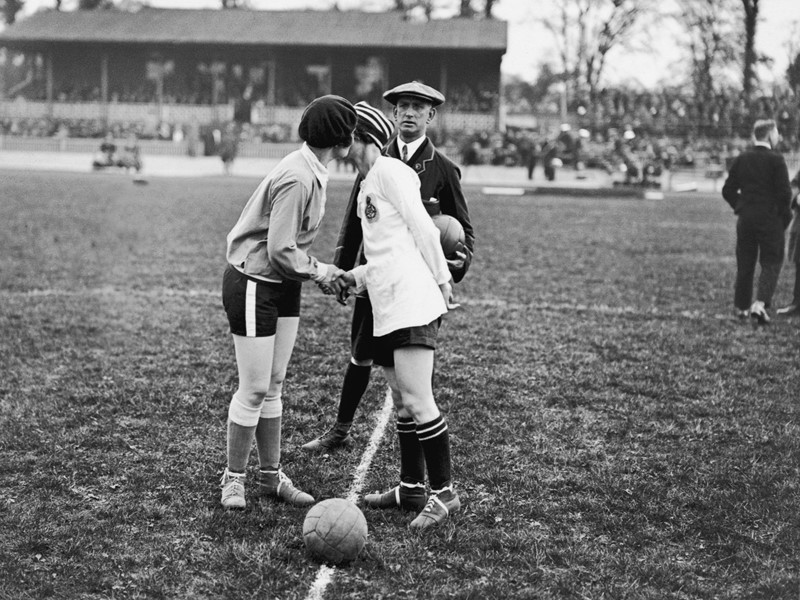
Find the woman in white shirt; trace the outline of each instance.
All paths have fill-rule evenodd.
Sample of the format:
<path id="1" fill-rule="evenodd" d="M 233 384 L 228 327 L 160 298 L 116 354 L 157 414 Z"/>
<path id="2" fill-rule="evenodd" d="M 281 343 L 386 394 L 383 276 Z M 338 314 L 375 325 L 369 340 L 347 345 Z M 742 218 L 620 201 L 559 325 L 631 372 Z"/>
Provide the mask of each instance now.
<path id="1" fill-rule="evenodd" d="M 341 270 L 333 265 L 322 263 L 308 253 L 324 215 L 329 161 L 346 157 L 352 142 L 356 116 L 353 105 L 342 97 L 328 95 L 314 100 L 304 111 L 299 127 L 299 136 L 305 142 L 302 147 L 286 156 L 261 183 L 246 204 L 236 224 L 227 237 L 227 266 L 223 280 L 223 301 L 234 342 L 240 384 L 229 405 L 227 432 L 227 467 L 222 479 L 222 505 L 226 508 L 245 508 L 245 472 L 254 439 L 259 457 L 258 495 L 276 498 L 300 506 L 314 504 L 314 497 L 296 488 L 280 468 L 282 407 L 282 386 L 299 326 L 301 282 L 311 280 L 324 285 L 333 285 Z"/>
<path id="2" fill-rule="evenodd" d="M 358 292 L 367 291 L 372 304 L 376 350 L 374 363 L 383 366 L 397 410 L 397 428 L 401 458 L 399 485 L 385 493 L 367 494 L 364 499 L 367 506 L 378 508 L 401 508 L 420 512 L 410 526 L 419 530 L 436 525 L 461 507 L 452 483 L 450 449 L 447 425 L 436 404 L 432 389 L 432 377 L 437 333 L 443 314 L 447 312 L 452 292 L 451 275 L 439 242 L 439 232 L 421 202 L 419 179 L 415 172 L 400 160 L 380 155 L 391 135 L 393 126 L 383 113 L 363 102 L 354 105 L 358 116 L 354 142 L 349 157 L 364 178 L 358 198 L 358 214 L 363 232 L 364 254 L 367 262 L 342 275 L 339 280 Z M 430 497 L 426 494 L 425 481 L 426 466 L 430 485 Z"/>

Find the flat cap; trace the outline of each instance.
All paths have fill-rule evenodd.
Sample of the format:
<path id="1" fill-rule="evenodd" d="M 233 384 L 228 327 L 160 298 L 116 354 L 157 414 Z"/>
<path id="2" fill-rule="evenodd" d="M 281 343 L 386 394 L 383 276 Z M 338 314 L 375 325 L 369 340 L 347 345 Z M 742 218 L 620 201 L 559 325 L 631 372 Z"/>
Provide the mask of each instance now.
<path id="1" fill-rule="evenodd" d="M 402 84 L 384 93 L 383 98 L 395 106 L 401 96 L 410 96 L 418 98 L 431 103 L 435 107 L 440 105 L 445 102 L 445 97 L 438 91 L 431 87 L 416 81 Z"/>

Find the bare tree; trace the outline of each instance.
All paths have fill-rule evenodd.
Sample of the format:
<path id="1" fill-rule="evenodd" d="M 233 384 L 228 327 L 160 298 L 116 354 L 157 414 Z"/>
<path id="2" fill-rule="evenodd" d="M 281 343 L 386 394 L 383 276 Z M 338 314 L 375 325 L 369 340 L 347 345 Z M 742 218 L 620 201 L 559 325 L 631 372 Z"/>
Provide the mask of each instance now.
<path id="1" fill-rule="evenodd" d="M 17 13 L 23 8 L 23 0 L 0 0 L 0 6 L 2 7 L 3 17 L 6 24 L 13 24 L 16 20 Z"/>
<path id="2" fill-rule="evenodd" d="M 737 35 L 736 18 L 736 0 L 680 0 L 682 14 L 677 17 L 687 34 L 686 42 L 691 64 L 691 83 L 694 95 L 696 130 L 701 133 L 707 133 L 713 130 L 720 119 L 718 101 L 727 85 L 726 74 L 738 61 Z"/>
<path id="3" fill-rule="evenodd" d="M 744 21 L 745 27 L 745 42 L 743 62 L 743 96 L 746 106 L 749 106 L 752 99 L 752 95 L 756 80 L 755 65 L 757 61 L 757 57 L 755 49 L 755 44 L 759 6 L 759 0 L 741 0 L 744 9 L 745 17 Z"/>
<path id="4" fill-rule="evenodd" d="M 795 96 L 800 97 L 800 22 L 796 21 L 792 24 L 791 34 L 786 44 L 786 48 L 789 65 L 786 72 L 787 81 Z"/>
<path id="5" fill-rule="evenodd" d="M 610 50 L 626 45 L 641 17 L 650 12 L 652 5 L 649 0 L 551 0 L 551 9 L 548 16 L 541 20 L 554 38 L 567 93 L 569 99 L 581 98 L 595 105 Z"/>

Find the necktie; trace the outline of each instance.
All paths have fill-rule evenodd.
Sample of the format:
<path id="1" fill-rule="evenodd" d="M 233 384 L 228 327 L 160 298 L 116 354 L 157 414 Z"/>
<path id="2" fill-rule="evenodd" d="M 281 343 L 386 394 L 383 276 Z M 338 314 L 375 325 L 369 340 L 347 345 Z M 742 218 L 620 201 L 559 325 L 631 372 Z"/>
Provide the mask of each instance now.
<path id="1" fill-rule="evenodd" d="M 403 162 L 407 162 L 408 158 L 408 150 L 407 145 L 403 144 L 402 147 L 402 160 Z"/>

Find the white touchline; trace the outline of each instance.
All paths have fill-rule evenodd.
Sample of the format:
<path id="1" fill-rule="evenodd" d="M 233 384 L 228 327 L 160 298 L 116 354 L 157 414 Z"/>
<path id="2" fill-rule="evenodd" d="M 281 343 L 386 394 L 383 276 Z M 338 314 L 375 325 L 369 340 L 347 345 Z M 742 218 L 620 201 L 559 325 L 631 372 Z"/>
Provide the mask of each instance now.
<path id="1" fill-rule="evenodd" d="M 393 402 L 390 389 L 387 388 L 385 400 L 370 439 L 359 464 L 356 468 L 353 481 L 345 499 L 355 502 L 363 486 L 365 477 L 380 443 L 385 429 L 391 415 L 393 407 Z M 332 580 L 335 573 L 335 568 L 323 564 L 319 569 L 316 577 L 307 595 L 305 600 L 323 600 L 326 588 Z"/>

